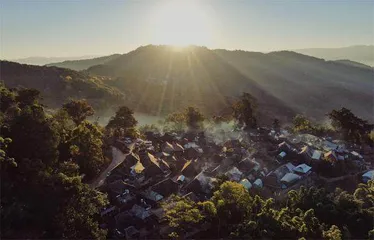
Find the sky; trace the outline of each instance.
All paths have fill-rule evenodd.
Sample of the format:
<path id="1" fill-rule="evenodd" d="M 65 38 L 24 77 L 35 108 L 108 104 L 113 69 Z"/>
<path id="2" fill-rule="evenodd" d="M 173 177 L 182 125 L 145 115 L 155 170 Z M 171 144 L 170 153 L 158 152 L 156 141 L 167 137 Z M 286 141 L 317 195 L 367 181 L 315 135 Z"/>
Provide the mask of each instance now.
<path id="1" fill-rule="evenodd" d="M 266 0 L 234 0 L 191 0 L 187 5 L 183 5 L 181 0 L 122 0 L 103 1 L 93 0 L 56 0 L 52 1 L 42 0 L 0 0 L 0 58 L 5 59 L 13 59 L 33 56 L 54 57 L 68 57 L 90 55 L 106 55 L 116 53 L 126 53 L 142 45 L 155 44 L 189 44 L 204 45 L 210 48 L 241 49 L 251 51 L 268 51 L 290 49 L 334 47 L 342 47 L 354 45 L 374 45 L 374 0 L 354 0 L 350 1 L 338 0 Z"/>

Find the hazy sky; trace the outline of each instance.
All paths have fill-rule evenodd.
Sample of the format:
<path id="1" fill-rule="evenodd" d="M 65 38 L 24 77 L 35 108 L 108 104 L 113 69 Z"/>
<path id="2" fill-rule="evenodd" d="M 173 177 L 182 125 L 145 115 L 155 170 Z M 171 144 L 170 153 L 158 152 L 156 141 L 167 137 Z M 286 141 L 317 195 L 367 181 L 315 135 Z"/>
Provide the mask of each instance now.
<path id="1" fill-rule="evenodd" d="M 173 39 L 183 34 L 183 30 L 173 26 L 175 15 L 164 14 L 160 9 L 168 2 L 164 0 L 123 0 L 119 1 L 71 0 L 40 1 L 28 0 L 21 1 L 13 0 L 0 0 L 1 31 L 0 42 L 1 58 L 9 59 L 33 56 L 60 57 L 90 55 L 105 55 L 115 53 L 124 53 L 134 49 L 139 46 L 155 43 L 155 38 L 159 41 Z M 190 16 L 192 22 L 200 21 L 203 13 L 205 22 L 201 24 L 200 32 L 209 32 L 209 42 L 205 44 L 212 48 L 240 49 L 254 51 L 264 51 L 318 47 L 338 47 L 363 44 L 368 45 L 374 43 L 374 0 L 354 0 L 350 1 L 336 0 L 313 0 L 309 1 L 297 0 L 258 1 L 244 0 L 240 1 L 206 0 L 196 1 L 194 4 L 195 8 L 188 8 L 184 16 Z M 197 6 L 200 14 L 193 12 Z M 168 28 L 159 25 L 166 24 Z"/>

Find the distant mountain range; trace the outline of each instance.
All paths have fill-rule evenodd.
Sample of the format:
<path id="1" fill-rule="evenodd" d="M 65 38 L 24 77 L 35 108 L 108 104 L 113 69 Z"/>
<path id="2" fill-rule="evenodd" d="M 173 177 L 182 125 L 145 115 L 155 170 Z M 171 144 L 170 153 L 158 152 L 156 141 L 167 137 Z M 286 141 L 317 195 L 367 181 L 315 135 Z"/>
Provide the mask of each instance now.
<path id="1" fill-rule="evenodd" d="M 338 48 L 314 48 L 304 49 L 292 50 L 294 51 L 303 54 L 316 57 L 321 58 L 328 60 L 348 60 L 357 62 L 368 65 L 374 67 L 374 45 L 356 45 L 358 46 L 353 46 Z"/>
<path id="2" fill-rule="evenodd" d="M 24 64 L 34 65 L 38 65 L 40 66 L 56 62 L 60 62 L 70 60 L 74 60 L 89 59 L 99 57 L 96 55 L 85 55 L 87 56 L 73 57 L 31 57 L 15 59 L 8 60 L 10 61 L 19 63 Z"/>
<path id="3" fill-rule="evenodd" d="M 118 54 L 114 54 L 107 56 L 94 58 L 90 59 L 74 60 L 69 60 L 61 62 L 51 63 L 45 65 L 48 66 L 54 66 L 64 68 L 66 68 L 79 71 L 83 70 L 95 65 L 105 64 L 105 63 L 114 59 L 122 55 Z"/>
<path id="4" fill-rule="evenodd" d="M 38 88 L 50 98 L 66 99 L 68 95 L 90 98 L 91 102 L 108 103 L 107 107 L 125 104 L 137 111 L 157 115 L 163 115 L 190 105 L 197 106 L 207 114 L 220 114 L 228 110 L 233 100 L 243 92 L 249 92 L 258 99 L 261 121 L 269 122 L 275 117 L 287 122 L 297 113 L 302 113 L 316 120 L 325 120 L 325 114 L 335 108 L 348 107 L 356 114 L 372 121 L 373 109 L 373 91 L 374 87 L 373 68 L 351 61 L 329 61 L 288 51 L 273 52 L 267 54 L 255 52 L 219 50 L 213 50 L 203 47 L 192 46 L 180 51 L 168 46 L 157 46 L 149 45 L 135 50 L 126 54 L 88 60 L 68 62 L 72 64 L 79 62 L 81 66 L 89 66 L 88 62 L 99 63 L 81 72 L 53 67 L 36 67 L 44 70 L 35 72 L 31 77 L 27 75 L 29 66 L 19 65 L 20 69 L 11 71 L 6 75 L 2 74 L 2 80 L 13 86 L 24 85 Z M 66 83 L 66 76 L 74 76 L 80 88 Z M 89 85 L 91 90 L 99 91 L 103 96 L 84 91 Z M 53 72 L 53 82 L 46 76 L 46 72 Z M 2 69 L 8 68 L 10 63 L 2 64 Z M 59 88 L 64 96 L 60 97 Z M 25 72 L 21 76 L 18 72 Z"/>

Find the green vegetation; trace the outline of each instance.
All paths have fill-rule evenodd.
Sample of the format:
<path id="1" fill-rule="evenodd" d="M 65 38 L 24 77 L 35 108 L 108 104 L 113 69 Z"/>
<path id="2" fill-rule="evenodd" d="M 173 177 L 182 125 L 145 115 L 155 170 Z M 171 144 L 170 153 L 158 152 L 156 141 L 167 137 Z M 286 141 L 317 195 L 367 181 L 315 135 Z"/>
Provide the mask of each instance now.
<path id="1" fill-rule="evenodd" d="M 327 126 L 319 124 L 313 123 L 307 118 L 301 114 L 297 114 L 293 119 L 293 129 L 292 127 L 293 132 L 298 133 L 307 133 L 319 136 L 321 136 L 335 133 L 333 129 Z"/>
<path id="2" fill-rule="evenodd" d="M 4 61 L 0 61 L 1 75 L 1 79 L 8 88 L 20 87 L 31 88 L 35 90 L 30 89 L 27 91 L 38 91 L 42 92 L 42 98 L 41 102 L 51 108 L 58 108 L 70 99 L 84 99 L 99 112 L 105 112 L 110 109 L 124 103 L 124 94 L 114 87 L 111 87 L 106 84 L 106 78 L 102 77 L 96 77 L 88 75 L 87 74 L 67 69 L 51 67 L 26 65 Z M 31 92 L 27 94 L 32 94 Z"/>
<path id="3" fill-rule="evenodd" d="M 202 236 L 209 238 L 240 238 L 251 239 L 268 238 L 293 239 L 297 238 L 316 239 L 338 239 L 347 238 L 360 239 L 367 238 L 373 228 L 374 220 L 373 204 L 374 200 L 374 182 L 370 180 L 369 184 L 360 184 L 354 194 L 350 194 L 339 189 L 332 193 L 327 193 L 324 189 L 306 188 L 302 187 L 298 190 L 290 191 L 286 200 L 277 203 L 271 198 L 265 200 L 257 196 L 253 196 L 240 184 L 233 182 L 223 182 L 209 201 L 194 203 L 187 199 L 177 198 L 164 207 L 169 224 L 175 232 L 172 236 L 184 236 L 193 230 L 196 226 L 204 224 L 209 226 Z"/>
<path id="4" fill-rule="evenodd" d="M 247 93 L 243 93 L 239 100 L 233 104 L 233 115 L 236 120 L 241 124 L 245 124 L 245 126 L 249 128 L 253 128 L 257 126 L 257 120 L 256 116 L 257 106 L 257 101 L 251 94 Z"/>
<path id="5" fill-rule="evenodd" d="M 188 107 L 182 112 L 175 112 L 168 115 L 165 120 L 166 125 L 170 125 L 165 128 L 181 131 L 185 129 L 185 128 L 189 128 L 190 130 L 197 129 L 201 129 L 203 126 L 203 122 L 205 119 L 204 115 L 202 114 L 198 108 L 192 107 Z"/>
<path id="6" fill-rule="evenodd" d="M 368 141 L 369 136 L 370 132 L 374 129 L 374 125 L 368 123 L 368 121 L 362 119 L 354 115 L 350 110 L 345 108 L 341 108 L 340 110 L 335 110 L 331 111 L 328 115 L 331 120 L 333 127 L 337 130 L 343 132 L 345 139 L 358 143 Z"/>
<path id="7" fill-rule="evenodd" d="M 124 137 L 125 136 L 131 137 L 135 137 L 139 134 L 138 133 L 135 128 L 137 122 L 133 115 L 134 113 L 132 110 L 125 106 L 122 106 L 116 111 L 115 116 L 112 117 L 109 121 L 106 127 L 107 131 L 108 131 L 110 136 Z"/>
<path id="8" fill-rule="evenodd" d="M 73 118 L 62 108 L 52 116 L 46 114 L 40 102 L 40 95 L 38 91 L 29 89 L 13 90 L 0 86 L 1 98 L 0 160 L 1 168 L 1 237 L 5 239 L 14 238 L 20 239 L 29 238 L 37 238 L 100 239 L 105 238 L 107 232 L 99 228 L 96 216 L 99 210 L 107 204 L 106 196 L 90 188 L 87 184 L 83 183 L 80 174 L 84 174 L 87 180 L 95 176 L 100 170 L 104 162 L 102 151 L 102 134 L 99 128 L 81 118 L 74 125 Z"/>

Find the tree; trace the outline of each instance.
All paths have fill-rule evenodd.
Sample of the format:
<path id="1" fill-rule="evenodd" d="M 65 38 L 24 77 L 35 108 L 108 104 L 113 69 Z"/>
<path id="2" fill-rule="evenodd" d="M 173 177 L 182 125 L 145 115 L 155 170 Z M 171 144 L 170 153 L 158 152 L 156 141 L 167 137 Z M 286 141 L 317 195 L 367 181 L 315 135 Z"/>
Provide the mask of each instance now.
<path id="1" fill-rule="evenodd" d="M 107 130 L 112 131 L 114 132 L 116 136 L 124 136 L 135 137 L 138 135 L 135 128 L 137 122 L 133 115 L 134 113 L 132 110 L 125 106 L 121 106 L 117 111 L 114 116 L 110 119 L 106 127 Z"/>
<path id="2" fill-rule="evenodd" d="M 71 132 L 71 138 L 68 142 L 69 149 L 71 157 L 79 166 L 79 170 L 81 174 L 85 174 L 89 180 L 99 173 L 105 162 L 102 150 L 103 144 L 102 139 L 103 135 L 96 125 L 93 124 L 86 121 L 84 121 Z"/>
<path id="3" fill-rule="evenodd" d="M 343 131 L 344 135 L 347 140 L 351 140 L 355 142 L 360 142 L 367 139 L 371 131 L 373 130 L 374 126 L 373 124 L 369 124 L 368 121 L 362 119 L 354 115 L 350 110 L 343 107 L 339 110 L 332 110 L 328 115 L 332 123 L 333 127 L 338 130 Z"/>
<path id="4" fill-rule="evenodd" d="M 165 216 L 168 221 L 170 226 L 174 228 L 176 233 L 180 236 L 184 234 L 189 230 L 198 225 L 204 218 L 204 216 L 199 208 L 198 204 L 186 198 L 183 198 L 175 196 L 170 199 L 170 200 L 163 204 L 163 207 L 165 211 Z"/>
<path id="5" fill-rule="evenodd" d="M 93 115 L 94 114 L 94 110 L 88 103 L 85 99 L 81 99 L 83 100 L 71 100 L 63 105 L 63 109 L 68 113 L 76 125 L 78 125 L 88 117 Z"/>
<path id="6" fill-rule="evenodd" d="M 15 93 L 7 88 L 0 82 L 0 111 L 5 113 L 8 108 L 14 104 L 15 104 L 15 97 L 16 99 Z"/>
<path id="7" fill-rule="evenodd" d="M 313 129 L 312 123 L 311 123 L 309 119 L 308 119 L 304 116 L 300 114 L 297 114 L 293 119 L 293 131 L 295 132 L 299 132 L 304 133 L 311 132 Z"/>
<path id="8" fill-rule="evenodd" d="M 201 112 L 200 113 L 199 109 L 193 107 L 189 107 L 185 109 L 185 114 L 184 112 L 186 124 L 190 129 L 197 129 L 201 127 L 201 125 L 205 118 Z"/>
<path id="9" fill-rule="evenodd" d="M 275 118 L 274 118 L 272 126 L 274 129 L 274 130 L 279 131 L 280 127 L 280 123 L 279 119 Z"/>
<path id="10" fill-rule="evenodd" d="M 332 225 L 329 230 L 325 231 L 323 231 L 323 237 L 327 240 L 341 240 L 342 238 L 342 234 L 340 230 L 336 225 Z"/>
<path id="11" fill-rule="evenodd" d="M 257 101 L 253 96 L 248 93 L 243 93 L 239 100 L 233 104 L 232 109 L 233 107 L 233 116 L 240 124 L 244 124 L 249 128 L 253 128 L 257 126 L 256 112 L 257 110 Z"/>
<path id="12" fill-rule="evenodd" d="M 16 97 L 17 102 L 18 102 L 20 107 L 29 106 L 35 104 L 37 104 L 41 97 L 40 91 L 39 91 L 35 89 L 29 89 L 25 88 L 27 89 L 22 89 L 18 91 L 18 93 Z"/>

